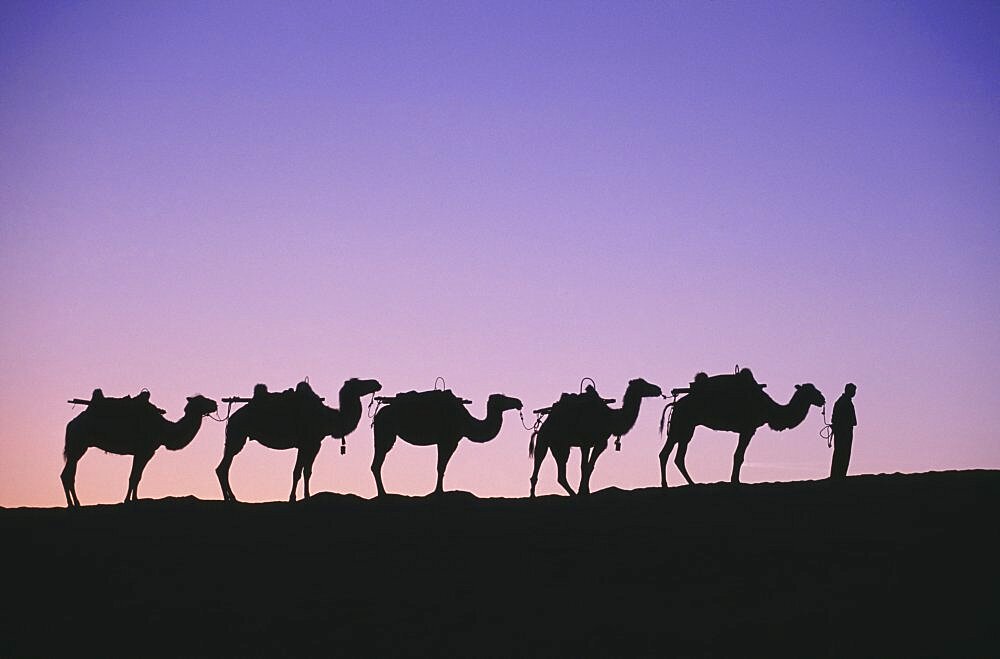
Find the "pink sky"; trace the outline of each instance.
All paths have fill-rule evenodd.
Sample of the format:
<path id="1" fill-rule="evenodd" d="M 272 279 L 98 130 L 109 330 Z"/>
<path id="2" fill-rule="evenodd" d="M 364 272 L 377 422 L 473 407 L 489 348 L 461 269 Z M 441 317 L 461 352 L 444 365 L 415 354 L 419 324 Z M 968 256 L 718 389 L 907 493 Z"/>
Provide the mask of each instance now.
<path id="1" fill-rule="evenodd" d="M 851 474 L 1000 467 L 994 412 L 1000 408 L 1000 173 L 999 10 L 989 5 L 696 6 L 550 4 L 298 5 L 197 3 L 62 5 L 7 3 L 0 7 L 0 323 L 0 506 L 63 505 L 59 476 L 64 426 L 77 412 L 63 401 L 100 387 L 110 396 L 143 389 L 176 420 L 188 395 L 248 395 L 257 381 L 281 390 L 308 376 L 318 393 L 332 398 L 348 377 L 378 378 L 386 393 L 431 388 L 439 375 L 482 416 L 488 394 L 500 391 L 540 408 L 592 376 L 603 394 L 619 398 L 628 380 L 640 376 L 667 389 L 686 384 L 697 371 L 721 373 L 746 364 L 782 403 L 800 382 L 814 382 L 832 404 L 848 380 L 858 383 L 858 422 Z M 486 445 L 462 444 L 449 466 L 446 487 L 488 496 L 527 495 L 529 434 L 510 412 L 499 438 Z M 744 481 L 815 479 L 828 474 L 830 457 L 815 410 L 800 427 L 780 434 L 762 428 L 748 450 Z M 222 452 L 224 426 L 208 420 L 194 443 L 179 453 L 160 451 L 146 470 L 139 495 L 221 497 L 214 471 Z M 598 463 L 592 486 L 645 487 L 658 483 L 659 401 L 648 401 L 620 453 L 608 451 Z M 371 429 L 363 421 L 342 457 L 331 439 L 317 458 L 312 489 L 373 496 Z M 231 479 L 237 496 L 254 501 L 286 498 L 295 455 L 251 444 L 235 459 Z M 123 499 L 131 459 L 91 450 L 80 464 L 77 491 L 84 505 Z M 435 450 L 397 443 L 382 472 L 389 491 L 420 495 L 434 488 Z M 687 456 L 690 472 L 700 482 L 727 479 L 736 436 L 700 429 Z M 539 493 L 559 492 L 551 459 L 541 473 Z"/>

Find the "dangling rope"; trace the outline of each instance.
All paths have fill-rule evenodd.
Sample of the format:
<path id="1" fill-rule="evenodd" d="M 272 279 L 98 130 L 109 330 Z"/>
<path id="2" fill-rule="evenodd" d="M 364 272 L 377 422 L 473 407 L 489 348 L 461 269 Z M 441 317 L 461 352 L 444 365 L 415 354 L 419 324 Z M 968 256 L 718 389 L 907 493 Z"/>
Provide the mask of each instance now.
<path id="1" fill-rule="evenodd" d="M 535 412 L 536 416 L 535 423 L 531 426 L 527 425 L 524 419 L 523 411 L 519 410 L 519 415 L 522 427 L 526 430 L 536 433 L 541 424 L 543 419 L 546 415 L 546 413 L 538 411 Z"/>
<path id="2" fill-rule="evenodd" d="M 543 408 L 535 411 L 536 417 L 534 424 L 530 428 L 525 422 L 523 416 L 523 412 L 519 410 L 519 415 L 521 419 L 522 426 L 527 430 L 531 431 L 531 435 L 529 443 L 529 457 L 534 456 L 535 441 L 544 418 L 552 408 Z"/>
<path id="3" fill-rule="evenodd" d="M 665 428 L 668 433 L 671 419 L 672 419 L 673 409 L 672 409 L 676 402 L 677 394 L 672 392 L 672 400 L 670 403 L 666 404 L 662 411 L 659 426 L 659 431 L 662 438 Z M 668 408 L 670 410 L 669 417 L 667 414 Z M 665 394 L 663 397 L 666 398 Z"/>
<path id="4" fill-rule="evenodd" d="M 579 393 L 583 394 L 584 390 L 584 383 L 589 380 L 596 392 L 596 383 L 593 378 L 588 377 L 584 377 L 580 383 L 580 389 Z"/>
<path id="5" fill-rule="evenodd" d="M 369 402 L 366 413 L 369 418 L 373 418 L 375 413 L 378 411 L 381 401 L 376 401 L 376 399 L 380 397 L 375 396 L 375 392 L 372 392 L 372 397 Z M 346 434 L 341 439 L 340 455 L 346 455 Z M 371 412 L 372 404 L 376 404 L 375 412 Z M 373 420 L 371 425 L 371 426 L 375 425 Z"/>
<path id="6" fill-rule="evenodd" d="M 373 394 L 368 406 L 367 407 L 367 418 L 372 419 L 378 411 L 382 404 L 380 397 L 377 397 Z M 375 408 L 374 413 L 371 409 L 374 403 Z"/>
<path id="7" fill-rule="evenodd" d="M 446 389 L 446 385 L 444 377 L 438 376 L 435 380 L 434 386 L 434 390 L 437 390 L 438 381 L 440 381 L 442 390 Z"/>
<path id="8" fill-rule="evenodd" d="M 826 407 L 824 403 L 822 410 L 822 414 L 824 425 L 820 431 L 820 437 L 826 440 L 828 448 L 832 448 L 833 438 L 833 429 L 831 424 L 827 422 L 826 415 Z"/>

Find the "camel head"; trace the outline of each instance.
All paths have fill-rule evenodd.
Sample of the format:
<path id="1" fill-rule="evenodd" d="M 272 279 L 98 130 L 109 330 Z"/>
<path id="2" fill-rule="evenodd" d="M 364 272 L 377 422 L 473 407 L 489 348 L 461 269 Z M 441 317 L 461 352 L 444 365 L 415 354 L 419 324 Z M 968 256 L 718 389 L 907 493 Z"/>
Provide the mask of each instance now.
<path id="1" fill-rule="evenodd" d="M 630 380 L 626 391 L 626 395 L 630 394 L 639 396 L 640 398 L 651 397 L 658 397 L 662 395 L 662 391 L 660 387 L 654 384 L 648 382 L 641 378 Z"/>
<path id="2" fill-rule="evenodd" d="M 211 399 L 205 397 L 199 394 L 192 397 L 187 397 L 187 403 L 184 409 L 185 413 L 196 414 L 200 416 L 205 416 L 217 412 L 218 408 L 217 402 Z"/>
<path id="3" fill-rule="evenodd" d="M 521 410 L 523 406 L 521 401 L 517 398 L 509 397 L 498 393 L 496 394 L 491 394 L 488 399 L 487 406 L 488 409 L 496 409 L 501 412 L 514 409 Z"/>
<path id="4" fill-rule="evenodd" d="M 796 391 L 793 397 L 804 397 L 805 401 L 814 406 L 820 407 L 825 405 L 825 398 L 819 390 L 811 383 L 800 384 L 795 385 Z"/>
<path id="5" fill-rule="evenodd" d="M 342 393 L 360 398 L 366 395 L 380 391 L 382 387 L 378 381 L 373 379 L 365 379 L 351 378 L 345 382 L 342 389 Z"/>

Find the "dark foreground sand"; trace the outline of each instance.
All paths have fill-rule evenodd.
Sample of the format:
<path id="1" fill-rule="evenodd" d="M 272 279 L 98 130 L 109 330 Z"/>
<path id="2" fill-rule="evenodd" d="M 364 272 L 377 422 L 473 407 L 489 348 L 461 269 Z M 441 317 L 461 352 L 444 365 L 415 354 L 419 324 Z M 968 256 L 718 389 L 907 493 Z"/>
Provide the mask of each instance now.
<path id="1" fill-rule="evenodd" d="M 843 483 L 803 482 L 730 487 L 724 484 L 633 491 L 605 490 L 586 498 L 546 497 L 536 500 L 479 499 L 460 491 L 437 498 L 391 497 L 380 502 L 323 493 L 301 504 L 227 504 L 186 498 L 79 509 L 0 509 L 4 607 L 0 656 L 235 656 L 769 656 L 822 657 L 1000 656 L 1000 519 L 1000 471 L 852 477 Z"/>

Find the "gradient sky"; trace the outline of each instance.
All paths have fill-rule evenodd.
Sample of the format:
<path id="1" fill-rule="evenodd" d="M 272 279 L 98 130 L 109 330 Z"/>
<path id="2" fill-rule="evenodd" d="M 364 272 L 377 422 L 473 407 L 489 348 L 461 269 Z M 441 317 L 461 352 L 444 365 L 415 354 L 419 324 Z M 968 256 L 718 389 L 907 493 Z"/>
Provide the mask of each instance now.
<path id="1" fill-rule="evenodd" d="M 666 388 L 685 385 L 697 371 L 726 372 L 746 364 L 782 403 L 800 382 L 814 382 L 832 403 L 848 380 L 859 384 L 852 474 L 1000 467 L 996 414 L 1000 407 L 1000 11 L 996 3 L 603 3 L 7 2 L 0 11 L 0 506 L 63 506 L 59 478 L 64 427 L 77 412 L 64 402 L 101 386 L 109 396 L 149 390 L 171 420 L 181 415 L 185 395 L 248 395 L 258 381 L 280 390 L 307 376 L 319 394 L 332 397 L 349 376 L 378 378 L 387 392 L 431 388 L 439 375 L 482 416 L 487 395 L 501 391 L 539 408 L 593 376 L 602 394 L 620 398 L 628 379 L 641 376 Z M 500 436 L 488 445 L 461 444 L 449 468 L 446 487 L 488 496 L 524 496 L 529 488 L 528 434 L 510 412 Z M 762 428 L 748 450 L 744 481 L 814 479 L 828 474 L 830 457 L 816 409 L 799 428 L 781 433 Z M 208 420 L 196 440 L 181 452 L 160 451 L 147 468 L 139 495 L 220 498 L 214 471 L 222 452 L 224 426 Z M 594 487 L 657 485 L 658 401 L 647 402 L 633 431 L 597 464 Z M 347 456 L 329 439 L 316 462 L 312 490 L 373 495 L 371 430 L 365 422 L 350 436 Z M 235 494 L 250 501 L 286 498 L 295 455 L 250 444 L 233 462 Z M 131 459 L 91 450 L 80 464 L 77 492 L 85 505 L 122 499 Z M 389 491 L 418 495 L 434 489 L 435 450 L 396 443 L 383 472 Z M 700 429 L 687 456 L 689 469 L 700 482 L 727 479 L 736 436 Z M 542 470 L 539 493 L 559 492 L 551 458 Z"/>

